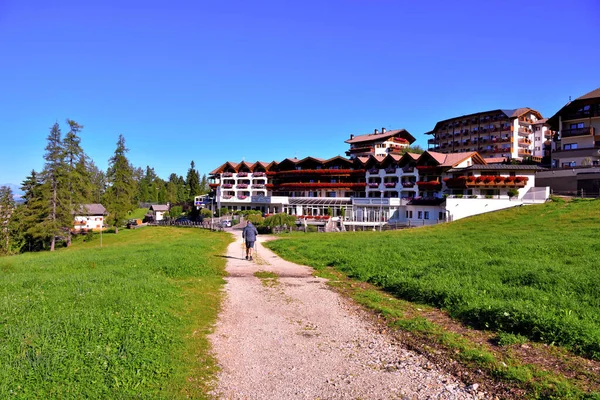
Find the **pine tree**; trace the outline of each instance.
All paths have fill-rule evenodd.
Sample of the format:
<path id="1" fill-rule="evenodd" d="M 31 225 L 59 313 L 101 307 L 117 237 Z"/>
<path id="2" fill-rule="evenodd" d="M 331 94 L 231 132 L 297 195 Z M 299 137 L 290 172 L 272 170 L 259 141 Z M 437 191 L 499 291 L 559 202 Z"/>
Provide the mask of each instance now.
<path id="1" fill-rule="evenodd" d="M 195 164 L 192 159 L 187 175 L 187 180 L 186 178 L 188 192 L 186 201 L 187 200 L 193 201 L 195 197 L 200 194 L 200 184 L 199 173 L 195 169 Z"/>
<path id="2" fill-rule="evenodd" d="M 118 233 L 118 226 L 124 222 L 129 212 L 133 210 L 133 199 L 136 187 L 133 174 L 133 169 L 125 155 L 129 151 L 125 146 L 125 140 L 123 136 L 119 135 L 116 149 L 113 156 L 109 160 L 109 166 L 106 176 L 108 186 L 105 195 L 106 208 L 109 213 L 108 221 L 115 227 L 115 232 Z"/>
<path id="3" fill-rule="evenodd" d="M 66 197 L 62 206 L 66 209 L 62 213 L 66 219 L 62 223 L 67 226 L 66 230 L 67 236 L 67 246 L 71 245 L 71 232 L 70 227 L 72 223 L 74 214 L 81 211 L 90 198 L 91 186 L 87 169 L 85 165 L 86 157 L 80 145 L 81 140 L 78 135 L 84 127 L 73 120 L 66 120 L 70 128 L 69 132 L 66 134 L 62 145 L 64 153 L 64 181 L 62 182 L 65 187 L 66 191 L 64 192 Z"/>
<path id="4" fill-rule="evenodd" d="M 13 242 L 18 241 L 22 242 L 22 249 L 26 251 L 37 251 L 43 249 L 48 238 L 39 232 L 38 228 L 48 215 L 48 209 L 43 193 L 41 179 L 40 175 L 33 169 L 30 175 L 22 183 L 21 190 L 25 193 L 22 197 L 24 203 L 17 209 L 19 228 L 19 241 L 13 232 Z"/>
<path id="5" fill-rule="evenodd" d="M 175 173 L 171 173 L 169 177 L 169 180 L 166 185 L 166 201 L 173 205 L 178 203 L 177 192 L 178 177 Z"/>
<path id="6" fill-rule="evenodd" d="M 11 238 L 10 231 L 11 220 L 15 211 L 15 203 L 12 191 L 9 186 L 0 186 L 0 254 L 8 254 L 11 252 L 10 239 Z"/>
<path id="7" fill-rule="evenodd" d="M 183 177 L 179 175 L 177 182 L 177 202 L 179 203 L 183 203 L 187 201 L 188 197 L 186 193 L 186 183 Z"/>
<path id="8" fill-rule="evenodd" d="M 200 183 L 200 187 L 199 194 L 207 194 L 210 192 L 210 188 L 208 182 L 206 174 L 203 174 Z"/>
<path id="9" fill-rule="evenodd" d="M 87 174 L 90 180 L 91 188 L 91 192 L 90 203 L 102 203 L 102 198 L 106 189 L 106 176 L 104 172 L 98 168 L 91 159 L 86 165 L 88 172 Z"/>
<path id="10" fill-rule="evenodd" d="M 64 221 L 70 214 L 70 210 L 67 209 L 68 205 L 63 204 L 67 201 L 68 196 L 65 192 L 65 167 L 63 159 L 64 155 L 64 150 L 62 140 L 62 134 L 58 123 L 54 123 L 47 138 L 48 142 L 46 148 L 44 169 L 41 174 L 43 183 L 42 186 L 42 196 L 46 203 L 48 210 L 48 215 L 39 226 L 30 228 L 32 233 L 41 237 L 48 237 L 50 240 L 50 250 L 54 251 L 57 237 L 64 233 L 65 226 Z"/>

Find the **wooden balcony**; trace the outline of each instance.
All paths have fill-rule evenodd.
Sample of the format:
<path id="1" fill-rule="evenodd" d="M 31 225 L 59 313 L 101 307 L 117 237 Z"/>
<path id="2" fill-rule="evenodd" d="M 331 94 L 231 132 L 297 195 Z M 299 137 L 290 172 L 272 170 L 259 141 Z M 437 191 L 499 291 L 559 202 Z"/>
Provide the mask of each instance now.
<path id="1" fill-rule="evenodd" d="M 564 129 L 560 131 L 561 138 L 573 137 L 582 136 L 587 136 L 594 135 L 594 128 L 592 127 L 583 127 L 585 128 L 568 129 Z"/>

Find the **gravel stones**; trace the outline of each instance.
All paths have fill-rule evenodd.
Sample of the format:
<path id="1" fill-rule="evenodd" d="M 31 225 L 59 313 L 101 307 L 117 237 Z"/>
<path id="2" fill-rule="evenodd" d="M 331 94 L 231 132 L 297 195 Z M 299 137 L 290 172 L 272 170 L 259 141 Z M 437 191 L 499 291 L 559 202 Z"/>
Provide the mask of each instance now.
<path id="1" fill-rule="evenodd" d="M 240 257 L 241 238 L 236 231 L 237 241 L 229 246 L 227 269 L 230 275 L 227 279 L 225 300 L 214 333 L 209 337 L 221 371 L 213 397 L 227 399 L 472 399 L 485 398 L 485 394 L 477 391 L 477 383 L 467 387 L 453 377 L 442 372 L 426 358 L 408 350 L 361 317 L 362 311 L 353 303 L 328 288 L 324 279 L 314 277 L 310 268 L 290 263 L 278 257 L 259 243 L 265 238 L 259 236 L 258 255 L 253 264 Z M 269 271 L 280 275 L 275 284 L 265 285 L 253 274 L 257 271 Z"/>

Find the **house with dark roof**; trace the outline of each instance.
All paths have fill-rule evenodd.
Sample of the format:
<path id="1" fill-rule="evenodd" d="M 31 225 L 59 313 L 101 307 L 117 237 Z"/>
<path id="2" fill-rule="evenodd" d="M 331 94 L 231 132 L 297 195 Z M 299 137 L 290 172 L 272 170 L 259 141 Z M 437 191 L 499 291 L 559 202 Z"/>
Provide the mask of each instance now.
<path id="1" fill-rule="evenodd" d="M 552 153 L 552 168 L 569 168 L 583 166 L 600 166 L 600 87 L 569 102 L 548 120 L 548 124 L 558 133 L 555 138 L 555 147 Z"/>
<path id="2" fill-rule="evenodd" d="M 95 204 L 84 204 L 79 211 L 74 214 L 74 225 L 73 232 L 85 232 L 97 230 L 98 231 L 104 229 L 104 219 L 108 214 L 104 206 L 101 204 L 93 203 Z"/>
<path id="3" fill-rule="evenodd" d="M 538 111 L 526 107 L 515 109 L 497 109 L 455 117 L 437 122 L 433 130 L 425 134 L 433 136 L 428 142 L 428 150 L 446 154 L 453 153 L 477 152 L 485 159 L 522 160 L 528 158 L 541 162 L 544 156 L 549 156 L 549 140 L 552 134 L 545 120 Z"/>
<path id="4" fill-rule="evenodd" d="M 164 219 L 164 214 L 168 213 L 170 208 L 169 204 L 166 204 L 162 205 L 159 204 L 155 205 L 151 205 L 149 209 L 149 216 L 151 217 L 153 221 L 160 221 Z"/>

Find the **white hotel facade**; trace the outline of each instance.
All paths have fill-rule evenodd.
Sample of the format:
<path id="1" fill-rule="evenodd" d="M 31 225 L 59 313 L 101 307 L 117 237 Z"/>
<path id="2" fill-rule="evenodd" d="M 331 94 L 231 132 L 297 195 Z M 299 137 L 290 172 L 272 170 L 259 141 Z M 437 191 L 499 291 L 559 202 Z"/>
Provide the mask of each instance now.
<path id="1" fill-rule="evenodd" d="M 534 165 L 514 165 L 490 163 L 476 151 L 445 154 L 428 150 L 422 154 L 400 153 L 415 140 L 405 129 L 389 131 L 383 129 L 372 134 L 353 136 L 345 142 L 350 145 L 346 158 L 338 156 L 327 160 L 309 157 L 300 160 L 288 158 L 280 162 L 226 162 L 211 172 L 209 178 L 214 200 L 207 204 L 198 196 L 196 206 L 206 205 L 214 210 L 219 206 L 232 210 L 259 210 L 265 214 L 284 213 L 297 216 L 299 223 L 319 225 L 326 230 L 349 230 L 381 227 L 387 224 L 421 226 L 451 221 L 486 212 L 544 201 L 549 197 L 549 188 L 535 188 L 535 174 L 540 168 Z"/>

